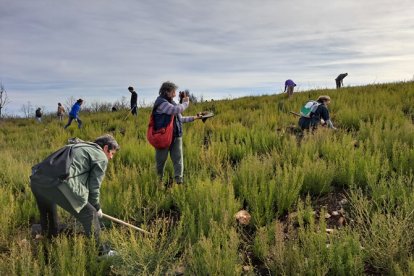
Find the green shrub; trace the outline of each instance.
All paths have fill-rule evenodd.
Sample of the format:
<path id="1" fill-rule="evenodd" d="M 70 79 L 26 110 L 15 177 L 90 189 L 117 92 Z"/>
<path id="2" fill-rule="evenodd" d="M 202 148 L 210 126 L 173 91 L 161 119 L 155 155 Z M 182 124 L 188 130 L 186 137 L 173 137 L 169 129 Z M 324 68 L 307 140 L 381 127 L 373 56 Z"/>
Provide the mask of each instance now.
<path id="1" fill-rule="evenodd" d="M 408 209 L 406 203 L 400 206 L 393 196 L 392 192 L 390 197 L 370 199 L 363 195 L 361 191 L 351 192 L 352 218 L 354 222 L 352 225 L 354 231 L 360 235 L 361 245 L 365 248 L 367 263 L 381 273 L 389 273 L 397 268 L 407 271 L 411 262 L 412 256 L 412 245 L 414 242 L 414 227 L 412 218 L 413 214 L 412 197 L 412 189 L 411 187 L 410 199 L 405 198 L 403 202 L 411 201 Z"/>
<path id="2" fill-rule="evenodd" d="M 230 225 L 234 220 L 233 216 L 239 209 L 240 204 L 234 197 L 233 189 L 230 185 L 217 181 L 200 180 L 199 182 L 189 183 L 183 187 L 179 186 L 174 188 L 172 191 L 173 200 L 181 212 L 181 219 L 186 222 L 184 228 L 186 234 L 185 238 L 192 242 L 198 240 L 202 235 L 207 236 L 209 235 L 211 221 L 217 222 L 221 225 L 226 226 Z"/>
<path id="3" fill-rule="evenodd" d="M 302 193 L 309 193 L 313 195 L 320 195 L 328 193 L 332 188 L 331 184 L 333 180 L 335 174 L 335 170 L 333 166 L 329 166 L 326 161 L 319 159 L 311 161 L 312 160 L 305 160 L 303 166 L 303 171 L 304 175 L 302 189 Z"/>
<path id="4" fill-rule="evenodd" d="M 254 243 L 254 252 L 265 264 L 272 275 L 359 275 L 363 273 L 364 267 L 364 257 L 358 237 L 348 229 L 335 232 L 329 236 L 325 231 L 326 227 L 324 215 L 324 212 L 321 213 L 319 221 L 315 221 L 309 198 L 305 206 L 301 202 L 298 204 L 297 219 L 299 223 L 299 228 L 295 231 L 292 224 L 292 221 L 287 224 L 277 221 L 266 227 L 259 228 Z"/>
<path id="5" fill-rule="evenodd" d="M 188 274 L 193 275 L 240 275 L 242 270 L 240 257 L 238 252 L 239 242 L 235 229 L 221 226 L 213 221 L 210 228 L 211 229 L 208 237 L 202 236 L 200 239 L 195 245 L 190 247 L 188 251 Z"/>
<path id="6" fill-rule="evenodd" d="M 115 248 L 119 255 L 113 261 L 113 273 L 123 275 L 160 275 L 173 274 L 176 266 L 180 264 L 184 248 L 184 244 L 180 242 L 183 234 L 183 221 L 179 222 L 168 219 L 161 219 L 155 221 L 147 230 L 155 235 L 148 236 L 139 232 L 129 231 L 110 231 L 109 236 L 113 243 Z"/>
<path id="7" fill-rule="evenodd" d="M 284 95 L 271 95 L 191 104 L 183 115 L 191 115 L 203 110 L 211 110 L 217 115 L 203 123 L 199 121 L 184 125 L 183 145 L 185 182 L 183 186 L 164 187 L 173 175 L 173 164 L 168 160 L 162 185 L 155 172 L 154 150 L 146 140 L 146 131 L 151 108 L 140 108 L 138 117 L 127 116 L 127 110 L 119 112 L 80 113 L 86 127 L 80 130 L 74 125 L 64 131 L 64 123 L 48 116 L 41 125 L 31 119 L 0 119 L 0 275 L 36 275 L 173 274 L 183 266 L 186 274 L 215 274 L 268 273 L 278 275 L 360 275 L 366 272 L 406 275 L 413 274 L 412 229 L 414 202 L 413 180 L 414 146 L 414 82 L 347 87 L 341 91 L 326 89 L 297 93 L 289 100 Z M 28 181 L 32 166 L 75 136 L 88 141 L 108 132 L 115 136 L 122 148 L 109 164 L 101 191 L 101 202 L 104 212 L 158 233 L 157 237 L 151 238 L 130 232 L 116 225 L 108 231 L 103 231 L 103 239 L 114 244 L 120 255 L 110 261 L 96 262 L 96 250 L 88 240 L 76 235 L 62 236 L 51 242 L 34 242 L 30 234 L 30 225 L 39 221 L 39 215 Z M 346 226 L 327 236 L 324 231 L 325 221 L 314 216 L 311 199 L 344 188 L 349 195 L 351 204 L 346 207 Z M 288 111 L 298 111 L 305 102 L 324 94 L 333 98 L 329 108 L 332 121 L 339 129 L 335 131 L 321 127 L 316 131 L 299 135 L 292 130 L 299 120 Z M 249 235 L 245 236 L 235 230 L 234 213 L 245 207 L 252 215 Z M 61 222 L 68 222 L 70 215 L 59 209 Z M 256 266 L 255 271 L 241 272 L 241 265 Z M 299 199 L 308 194 L 312 196 L 303 204 Z"/>

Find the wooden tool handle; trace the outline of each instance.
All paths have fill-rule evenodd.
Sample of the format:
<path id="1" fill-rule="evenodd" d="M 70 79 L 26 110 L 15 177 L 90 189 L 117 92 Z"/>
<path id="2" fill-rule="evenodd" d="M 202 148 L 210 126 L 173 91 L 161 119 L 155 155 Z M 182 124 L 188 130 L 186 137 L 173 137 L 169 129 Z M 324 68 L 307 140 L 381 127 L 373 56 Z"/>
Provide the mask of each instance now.
<path id="1" fill-rule="evenodd" d="M 144 233 L 146 234 L 153 235 L 153 234 L 140 228 L 135 226 L 131 224 L 116 218 L 103 213 L 102 216 L 103 217 L 115 222 L 116 222 L 125 226 L 127 226 L 134 229 Z"/>
<path id="2" fill-rule="evenodd" d="M 302 116 L 298 113 L 291 111 L 288 112 L 299 117 L 300 117 Z"/>

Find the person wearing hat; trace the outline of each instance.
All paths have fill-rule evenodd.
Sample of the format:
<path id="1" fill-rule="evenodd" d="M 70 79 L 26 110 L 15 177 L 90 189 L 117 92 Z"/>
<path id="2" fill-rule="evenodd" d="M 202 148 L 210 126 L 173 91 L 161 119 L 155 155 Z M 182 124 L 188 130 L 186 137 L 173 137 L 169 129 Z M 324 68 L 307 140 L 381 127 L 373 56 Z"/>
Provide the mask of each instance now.
<path id="1" fill-rule="evenodd" d="M 294 87 L 297 85 L 290 79 L 289 79 L 285 81 L 285 87 L 284 92 L 287 92 L 289 98 L 293 95 Z"/>
<path id="2" fill-rule="evenodd" d="M 308 117 L 301 116 L 298 123 L 302 130 L 309 129 L 316 129 L 321 122 L 322 119 L 328 127 L 329 128 L 336 129 L 330 119 L 330 116 L 328 108 L 327 108 L 331 101 L 330 97 L 326 95 L 322 95 L 324 96 L 319 96 L 316 102 L 317 106 L 318 105 L 315 111 L 311 112 L 309 119 Z"/>
<path id="3" fill-rule="evenodd" d="M 129 86 L 128 89 L 131 94 L 130 105 L 131 109 L 130 110 L 132 115 L 137 116 L 137 93 L 132 86 Z"/>

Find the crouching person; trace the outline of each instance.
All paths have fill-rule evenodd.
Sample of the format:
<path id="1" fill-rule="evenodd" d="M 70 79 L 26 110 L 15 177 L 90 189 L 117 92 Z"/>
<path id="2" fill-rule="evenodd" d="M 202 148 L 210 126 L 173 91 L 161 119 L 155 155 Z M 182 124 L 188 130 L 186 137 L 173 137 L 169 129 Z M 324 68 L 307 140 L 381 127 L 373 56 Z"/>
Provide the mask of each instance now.
<path id="1" fill-rule="evenodd" d="M 300 114 L 301 116 L 298 123 L 302 130 L 316 129 L 321 122 L 321 118 L 330 129 L 336 129 L 331 121 L 328 106 L 331 102 L 331 98 L 325 95 L 323 96 L 319 96 L 316 101 L 311 101 L 307 102 L 305 106 L 301 110 Z"/>
<path id="2" fill-rule="evenodd" d="M 100 188 L 107 168 L 108 160 L 111 160 L 119 147 L 118 143 L 112 136 L 107 134 L 97 138 L 93 143 L 83 141 L 63 147 L 32 168 L 31 184 L 31 188 L 37 203 L 40 214 L 40 218 L 42 233 L 50 238 L 58 234 L 58 228 L 57 205 L 73 215 L 83 226 L 85 232 L 88 237 L 93 236 L 99 246 L 100 227 L 98 218 L 102 217 L 102 211 L 100 203 Z"/>

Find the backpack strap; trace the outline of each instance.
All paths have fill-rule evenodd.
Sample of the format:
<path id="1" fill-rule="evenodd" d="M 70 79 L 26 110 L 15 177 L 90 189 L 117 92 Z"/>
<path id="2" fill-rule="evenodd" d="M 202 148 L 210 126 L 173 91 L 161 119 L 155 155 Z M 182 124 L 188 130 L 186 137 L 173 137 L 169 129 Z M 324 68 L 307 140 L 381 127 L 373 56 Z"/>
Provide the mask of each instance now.
<path id="1" fill-rule="evenodd" d="M 161 104 L 165 102 L 163 101 L 159 101 L 159 102 L 158 104 L 156 100 L 156 104 L 155 102 L 153 109 L 152 110 L 151 116 Z"/>
<path id="2" fill-rule="evenodd" d="M 80 140 L 83 142 L 78 142 L 74 144 L 71 144 L 72 148 L 72 149 L 76 146 L 78 147 L 76 148 L 85 147 L 95 147 L 101 149 L 103 149 L 97 144 L 92 142 L 84 141 Z M 66 180 L 77 177 L 83 175 L 92 171 L 94 167 L 91 167 L 90 170 L 85 171 L 77 175 L 66 178 Z"/>

